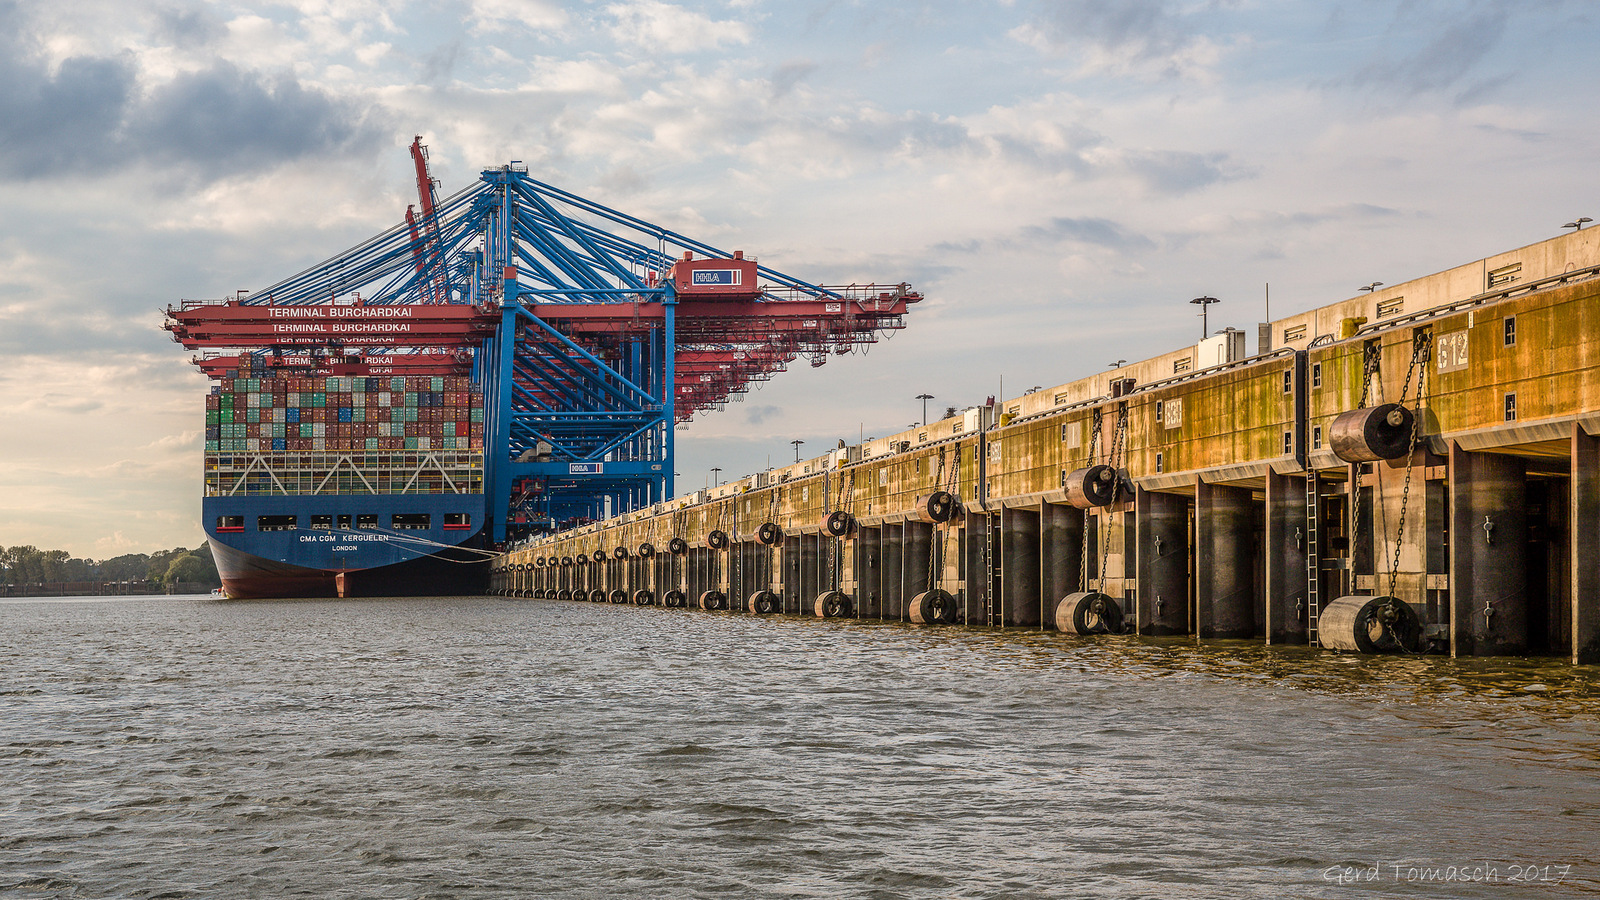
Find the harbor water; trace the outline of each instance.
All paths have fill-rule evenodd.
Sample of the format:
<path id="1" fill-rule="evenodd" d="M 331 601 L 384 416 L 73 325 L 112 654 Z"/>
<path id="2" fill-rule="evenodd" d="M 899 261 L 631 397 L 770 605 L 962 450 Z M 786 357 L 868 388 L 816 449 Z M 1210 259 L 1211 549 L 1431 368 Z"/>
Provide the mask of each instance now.
<path id="1" fill-rule="evenodd" d="M 477 598 L 232 603 L 181 597 L 0 601 L 0 897 L 705 898 L 894 898 L 1577 897 L 1600 893 L 1600 674 L 1559 660 L 1364 657 L 1256 644 L 873 624 L 620 606 Z"/>

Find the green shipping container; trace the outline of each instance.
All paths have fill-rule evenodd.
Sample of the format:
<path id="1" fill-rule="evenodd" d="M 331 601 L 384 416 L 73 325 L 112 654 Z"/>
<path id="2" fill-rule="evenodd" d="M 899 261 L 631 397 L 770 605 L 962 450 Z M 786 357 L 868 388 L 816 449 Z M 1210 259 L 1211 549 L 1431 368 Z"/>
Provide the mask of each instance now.
<path id="1" fill-rule="evenodd" d="M 418 405 L 418 392 L 406 392 L 405 394 L 404 403 L 405 407 L 410 408 L 416 408 Z"/>
<path id="2" fill-rule="evenodd" d="M 476 423 L 482 423 L 484 420 L 484 412 L 482 408 L 476 406 L 470 409 L 470 421 Z"/>
<path id="3" fill-rule="evenodd" d="M 260 409 L 256 408 L 251 408 L 247 410 L 247 422 L 259 424 L 260 422 Z"/>
<path id="4" fill-rule="evenodd" d="M 220 412 L 216 410 L 208 410 L 206 413 L 205 423 L 208 425 L 213 425 L 220 424 Z"/>
<path id="5" fill-rule="evenodd" d="M 408 437 L 404 439 L 404 449 L 410 450 L 414 450 L 418 449 L 417 437 Z"/>
<path id="6" fill-rule="evenodd" d="M 214 440 L 204 441 L 205 445 L 205 453 L 215 453 L 219 451 L 220 441 Z"/>
<path id="7" fill-rule="evenodd" d="M 299 437 L 304 438 L 310 438 L 314 436 L 314 430 L 313 423 L 302 423 L 299 427 Z"/>
<path id="8" fill-rule="evenodd" d="M 312 406 L 315 408 L 325 408 L 327 403 L 327 397 L 326 393 L 319 392 L 312 395 Z"/>

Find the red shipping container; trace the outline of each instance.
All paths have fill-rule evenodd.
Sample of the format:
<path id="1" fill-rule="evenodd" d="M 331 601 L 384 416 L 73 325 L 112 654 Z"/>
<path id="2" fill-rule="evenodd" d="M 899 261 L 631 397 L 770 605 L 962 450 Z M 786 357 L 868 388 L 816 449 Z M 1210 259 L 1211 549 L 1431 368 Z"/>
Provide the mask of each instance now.
<path id="1" fill-rule="evenodd" d="M 216 395 L 208 395 L 206 398 L 206 404 L 205 408 L 208 410 L 220 410 L 220 396 Z"/>

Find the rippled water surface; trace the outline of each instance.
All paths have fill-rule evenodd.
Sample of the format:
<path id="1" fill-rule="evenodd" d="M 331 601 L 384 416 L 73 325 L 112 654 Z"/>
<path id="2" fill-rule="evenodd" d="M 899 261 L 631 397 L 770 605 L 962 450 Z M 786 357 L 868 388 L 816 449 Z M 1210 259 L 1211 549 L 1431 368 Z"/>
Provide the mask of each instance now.
<path id="1" fill-rule="evenodd" d="M 1201 649 L 1188 640 L 1093 639 L 488 598 L 229 603 L 189 598 L 0 602 L 0 897 L 1101 897 L 1564 897 L 1600 894 L 1600 687 L 1595 670 L 1549 661 L 1360 658 L 1224 641 Z"/>

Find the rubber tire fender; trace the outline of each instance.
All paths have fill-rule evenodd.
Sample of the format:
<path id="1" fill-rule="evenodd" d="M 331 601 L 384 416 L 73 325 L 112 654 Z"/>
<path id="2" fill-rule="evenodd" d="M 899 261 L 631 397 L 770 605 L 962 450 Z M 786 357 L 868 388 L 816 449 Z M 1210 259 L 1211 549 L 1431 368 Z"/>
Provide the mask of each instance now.
<path id="1" fill-rule="evenodd" d="M 950 624 L 956 620 L 956 602 L 953 596 L 941 589 L 935 589 L 917 594 L 913 597 L 909 609 L 910 621 L 917 624 Z"/>
<path id="2" fill-rule="evenodd" d="M 828 618 L 838 618 L 851 617 L 851 602 L 848 596 L 839 591 L 831 590 L 819 594 L 814 603 L 814 611 L 817 617 Z"/>

